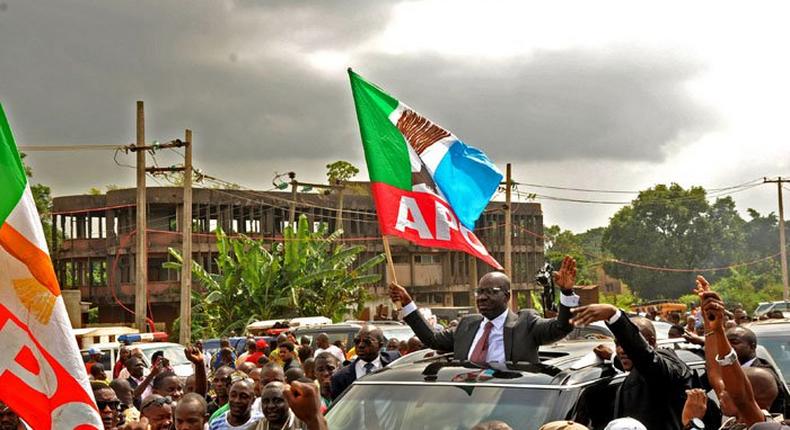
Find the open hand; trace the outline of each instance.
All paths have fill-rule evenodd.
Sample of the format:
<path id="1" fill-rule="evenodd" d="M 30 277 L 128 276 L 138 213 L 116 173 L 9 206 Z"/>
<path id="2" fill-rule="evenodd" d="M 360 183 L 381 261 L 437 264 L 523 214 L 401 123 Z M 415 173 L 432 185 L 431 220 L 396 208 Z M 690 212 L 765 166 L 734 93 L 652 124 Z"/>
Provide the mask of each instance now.
<path id="1" fill-rule="evenodd" d="M 703 419 L 707 408 L 707 396 L 704 390 L 696 388 L 698 389 L 695 389 L 686 390 L 687 397 L 682 414 L 682 422 L 685 427 L 693 418 Z"/>
<path id="2" fill-rule="evenodd" d="M 576 269 L 576 260 L 566 255 L 561 264 L 559 272 L 553 272 L 554 282 L 556 286 L 563 290 L 572 290 L 575 285 L 577 272 Z"/>
<path id="3" fill-rule="evenodd" d="M 405 288 L 395 283 L 390 283 L 389 286 L 390 291 L 389 292 L 390 297 L 393 302 L 399 302 L 403 306 L 405 306 L 412 302 L 412 300 Z"/>
<path id="4" fill-rule="evenodd" d="M 571 320 L 572 323 L 577 326 L 585 326 L 597 321 L 606 321 L 613 317 L 618 310 L 615 306 L 607 304 L 594 304 L 580 307 L 578 307 L 571 309 L 573 316 Z"/>
<path id="5" fill-rule="evenodd" d="M 184 351 L 185 356 L 187 360 L 196 365 L 201 365 L 204 363 L 204 359 L 203 355 L 197 347 L 188 344 Z"/>

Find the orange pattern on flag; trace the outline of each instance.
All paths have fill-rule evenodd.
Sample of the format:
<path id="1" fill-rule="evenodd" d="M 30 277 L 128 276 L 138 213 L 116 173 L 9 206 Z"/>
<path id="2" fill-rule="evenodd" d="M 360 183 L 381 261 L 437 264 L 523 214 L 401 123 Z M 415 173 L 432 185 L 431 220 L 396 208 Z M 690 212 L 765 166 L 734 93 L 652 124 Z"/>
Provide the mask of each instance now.
<path id="1" fill-rule="evenodd" d="M 26 279 L 17 279 L 13 280 L 13 286 L 15 291 L 23 306 L 42 324 L 48 324 L 56 302 L 56 297 L 46 287 L 42 285 L 34 278 L 28 278 Z"/>
<path id="2" fill-rule="evenodd" d="M 56 296 L 60 296 L 60 290 L 56 276 L 49 255 L 31 242 L 6 222 L 0 228 L 0 244 L 7 252 L 27 266 L 34 278 L 43 286 L 47 288 L 52 295 Z"/>

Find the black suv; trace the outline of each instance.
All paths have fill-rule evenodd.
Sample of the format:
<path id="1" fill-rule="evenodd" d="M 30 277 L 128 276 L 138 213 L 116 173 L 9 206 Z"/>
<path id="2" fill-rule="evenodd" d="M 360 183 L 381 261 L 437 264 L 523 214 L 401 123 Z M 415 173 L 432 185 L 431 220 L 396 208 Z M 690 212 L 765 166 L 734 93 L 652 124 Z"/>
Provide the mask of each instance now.
<path id="1" fill-rule="evenodd" d="M 603 428 L 612 418 L 612 404 L 617 387 L 626 375 L 588 355 L 602 341 L 567 341 L 541 348 L 541 365 L 510 363 L 500 368 L 479 368 L 470 363 L 453 361 L 451 354 L 438 355 L 430 350 L 419 351 L 404 357 L 378 372 L 355 382 L 335 403 L 326 416 L 331 429 L 420 430 L 467 430 L 480 422 L 496 420 L 503 421 L 515 429 L 536 429 L 546 422 L 568 419 L 592 423 L 592 428 Z M 678 349 L 676 354 L 700 374 L 704 374 L 704 359 L 697 351 Z"/>

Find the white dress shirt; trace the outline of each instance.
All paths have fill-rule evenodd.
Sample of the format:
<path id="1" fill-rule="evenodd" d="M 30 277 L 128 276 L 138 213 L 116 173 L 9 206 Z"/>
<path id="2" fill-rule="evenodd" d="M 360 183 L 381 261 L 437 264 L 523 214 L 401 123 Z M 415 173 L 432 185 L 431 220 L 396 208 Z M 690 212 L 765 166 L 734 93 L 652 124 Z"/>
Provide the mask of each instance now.
<path id="1" fill-rule="evenodd" d="M 359 379 L 367 375 L 367 370 L 364 366 L 369 362 L 359 359 L 356 363 L 355 368 L 356 378 Z M 382 365 L 379 357 L 377 355 L 377 358 L 371 362 L 374 365 L 370 372 L 374 372 L 382 367 Z"/>
<path id="2" fill-rule="evenodd" d="M 487 363 L 499 362 L 502 363 L 506 362 L 505 355 L 503 329 L 509 311 L 507 308 L 504 312 L 491 321 L 494 325 L 489 335 L 487 354 Z M 487 318 L 483 317 L 475 336 L 468 354 L 467 359 L 471 359 L 471 356 L 478 342 L 483 335 L 486 325 L 489 321 Z M 575 294 L 569 295 L 560 294 L 560 300 L 561 304 L 568 307 L 576 307 L 579 303 L 579 296 Z M 403 316 L 404 318 L 412 312 L 417 310 L 417 305 L 413 301 L 403 307 Z"/>

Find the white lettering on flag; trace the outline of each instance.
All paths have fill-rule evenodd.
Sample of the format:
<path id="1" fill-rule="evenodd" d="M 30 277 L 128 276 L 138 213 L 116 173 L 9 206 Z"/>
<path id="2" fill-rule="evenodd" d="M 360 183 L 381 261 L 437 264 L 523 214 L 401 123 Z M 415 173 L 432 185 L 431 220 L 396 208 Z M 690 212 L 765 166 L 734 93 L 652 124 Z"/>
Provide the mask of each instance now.
<path id="1" fill-rule="evenodd" d="M 450 229 L 458 231 L 458 223 L 453 213 L 445 206 L 438 201 L 435 202 L 436 214 L 436 240 L 450 240 Z"/>
<path id="2" fill-rule="evenodd" d="M 406 227 L 417 231 L 421 239 L 432 239 L 433 237 L 428 226 L 427 225 L 415 199 L 407 196 L 402 196 L 400 201 L 396 225 L 395 229 L 401 232 L 405 232 Z"/>

